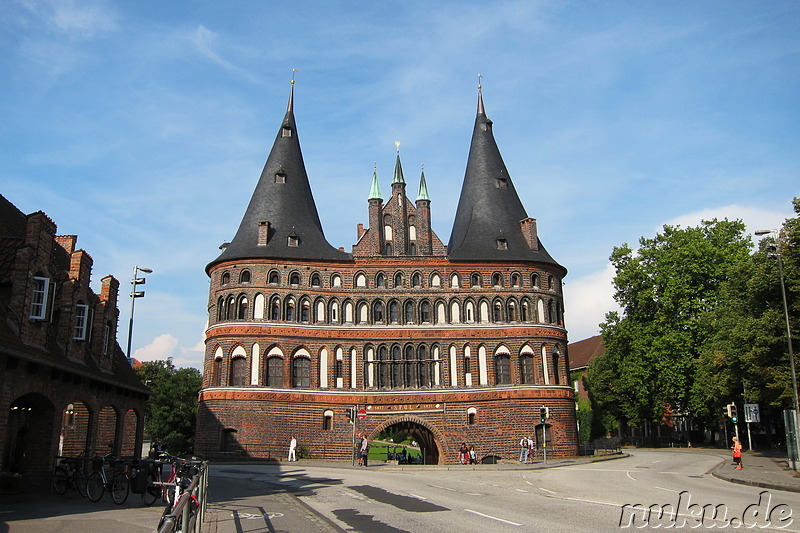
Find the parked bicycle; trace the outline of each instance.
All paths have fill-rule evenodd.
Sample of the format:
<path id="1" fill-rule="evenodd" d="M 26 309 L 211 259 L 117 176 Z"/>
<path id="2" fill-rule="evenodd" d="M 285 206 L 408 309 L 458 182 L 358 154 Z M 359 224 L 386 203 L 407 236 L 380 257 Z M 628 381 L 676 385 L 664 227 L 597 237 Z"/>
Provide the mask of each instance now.
<path id="1" fill-rule="evenodd" d="M 158 525 L 158 531 L 189 532 L 195 531 L 197 519 L 197 512 L 200 506 L 200 502 L 196 494 L 200 480 L 201 463 L 176 457 L 169 457 L 172 467 L 171 471 L 175 479 L 174 483 L 169 482 L 164 484 L 167 502 Z"/>
<path id="2" fill-rule="evenodd" d="M 146 472 L 140 470 L 139 475 L 146 475 L 146 485 L 142 494 L 143 502 L 146 506 L 151 506 L 160 498 L 163 503 L 172 502 L 175 500 L 170 500 L 170 495 L 174 495 L 174 489 L 177 471 L 175 461 L 170 461 L 170 456 L 167 454 L 159 454 L 154 461 L 147 461 L 143 463 Z M 163 474 L 163 465 L 168 462 L 171 466 L 169 474 L 164 479 Z"/>
<path id="3" fill-rule="evenodd" d="M 87 496 L 87 483 L 88 477 L 85 470 L 86 459 L 81 457 L 63 457 L 59 459 L 59 464 L 54 468 L 53 475 L 53 489 L 57 494 L 62 495 L 66 493 L 70 488 L 74 487 L 82 498 Z"/>
<path id="4" fill-rule="evenodd" d="M 87 496 L 93 502 L 99 501 L 106 490 L 110 493 L 113 501 L 121 506 L 126 500 L 130 490 L 130 486 L 128 474 L 124 470 L 123 462 L 116 459 L 111 453 L 94 460 L 97 470 L 89 474 L 87 481 Z"/>

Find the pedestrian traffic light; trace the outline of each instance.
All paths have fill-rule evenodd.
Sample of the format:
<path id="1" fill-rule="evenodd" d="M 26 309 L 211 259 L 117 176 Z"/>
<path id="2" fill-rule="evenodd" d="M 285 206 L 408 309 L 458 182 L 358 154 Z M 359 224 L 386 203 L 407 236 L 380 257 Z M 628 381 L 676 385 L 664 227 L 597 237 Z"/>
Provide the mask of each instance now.
<path id="1" fill-rule="evenodd" d="M 546 422 L 549 417 L 549 408 L 543 405 L 540 409 L 540 421 L 543 425 Z"/>
<path id="2" fill-rule="evenodd" d="M 348 419 L 351 424 L 354 422 L 355 416 L 355 410 L 352 408 L 347 408 L 346 411 L 346 415 Z"/>
<path id="3" fill-rule="evenodd" d="M 733 423 L 737 423 L 738 421 L 738 411 L 737 407 L 733 402 L 730 406 L 731 414 L 731 419 Z"/>

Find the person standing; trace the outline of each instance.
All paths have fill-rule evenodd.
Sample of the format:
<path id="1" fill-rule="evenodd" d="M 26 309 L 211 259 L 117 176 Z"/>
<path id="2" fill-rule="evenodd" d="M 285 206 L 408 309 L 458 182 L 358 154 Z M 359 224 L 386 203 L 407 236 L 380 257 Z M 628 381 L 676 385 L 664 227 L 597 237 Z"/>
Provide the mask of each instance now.
<path id="1" fill-rule="evenodd" d="M 470 445 L 469 450 L 469 464 L 477 464 L 477 456 L 474 445 Z"/>
<path id="2" fill-rule="evenodd" d="M 733 437 L 733 445 L 731 448 L 733 451 L 733 460 L 737 465 L 735 469 L 740 471 L 743 467 L 742 460 L 742 446 L 739 441 L 738 437 Z"/>
<path id="3" fill-rule="evenodd" d="M 296 451 L 297 443 L 296 438 L 292 435 L 289 446 L 288 461 L 290 462 L 294 461 L 296 462 L 297 461 L 296 456 Z"/>
<path id="4" fill-rule="evenodd" d="M 465 442 L 462 442 L 459 451 L 459 462 L 463 465 L 468 464 L 469 460 L 469 450 Z"/>
<path id="5" fill-rule="evenodd" d="M 358 433 L 356 441 L 356 447 L 355 451 L 357 462 L 359 466 L 363 466 L 363 456 L 362 451 L 363 439 L 363 435 L 360 433 Z"/>
<path id="6" fill-rule="evenodd" d="M 362 437 L 361 453 L 362 457 L 362 466 L 367 467 L 368 465 L 368 455 L 370 442 L 365 433 Z"/>
<path id="7" fill-rule="evenodd" d="M 522 437 L 519 443 L 520 449 L 520 453 L 519 462 L 527 464 L 530 451 L 530 443 L 528 437 Z"/>

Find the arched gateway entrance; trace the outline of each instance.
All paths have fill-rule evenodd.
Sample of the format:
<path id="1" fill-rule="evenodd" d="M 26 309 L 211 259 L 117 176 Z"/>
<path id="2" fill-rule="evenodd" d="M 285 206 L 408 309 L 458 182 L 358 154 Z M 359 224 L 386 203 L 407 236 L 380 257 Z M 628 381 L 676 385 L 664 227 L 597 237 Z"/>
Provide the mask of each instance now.
<path id="1" fill-rule="evenodd" d="M 387 430 L 397 432 L 401 432 L 412 437 L 420 447 L 424 461 L 423 464 L 439 464 L 440 454 L 440 450 L 437 442 L 441 442 L 441 437 L 435 434 L 438 433 L 428 425 L 427 422 L 416 417 L 403 417 L 390 420 L 377 427 L 376 434 Z"/>

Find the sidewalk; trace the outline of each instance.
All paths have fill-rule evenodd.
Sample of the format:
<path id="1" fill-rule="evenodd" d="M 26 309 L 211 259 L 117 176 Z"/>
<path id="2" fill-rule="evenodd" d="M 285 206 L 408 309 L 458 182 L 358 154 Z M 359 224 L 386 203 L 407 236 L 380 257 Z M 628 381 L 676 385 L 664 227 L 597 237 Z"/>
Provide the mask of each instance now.
<path id="1" fill-rule="evenodd" d="M 781 490 L 795 492 L 800 492 L 800 473 L 791 470 L 789 462 L 785 455 L 781 455 L 768 451 L 743 452 L 743 470 L 736 470 L 732 460 L 725 460 L 710 472 L 713 476 L 726 481 L 774 490 Z"/>

